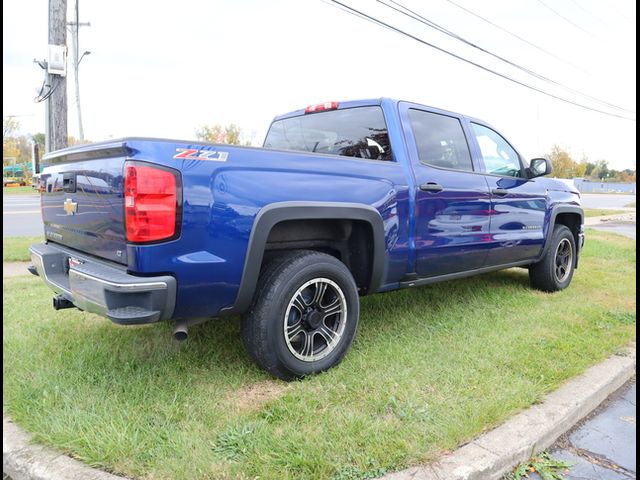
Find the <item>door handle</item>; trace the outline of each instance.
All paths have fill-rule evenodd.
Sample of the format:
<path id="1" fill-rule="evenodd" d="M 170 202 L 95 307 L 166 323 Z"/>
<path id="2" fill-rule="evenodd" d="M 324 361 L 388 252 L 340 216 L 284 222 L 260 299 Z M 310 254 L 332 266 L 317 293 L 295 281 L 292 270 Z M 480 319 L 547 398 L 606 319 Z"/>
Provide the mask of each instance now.
<path id="1" fill-rule="evenodd" d="M 495 188 L 497 189 L 492 189 L 492 194 L 499 196 L 505 196 L 509 194 L 509 191 L 505 189 L 499 188 Z"/>
<path id="2" fill-rule="evenodd" d="M 436 193 L 440 192 L 444 189 L 441 185 L 434 182 L 429 182 L 427 183 L 421 184 L 419 187 L 421 191 L 424 191 L 432 193 Z"/>

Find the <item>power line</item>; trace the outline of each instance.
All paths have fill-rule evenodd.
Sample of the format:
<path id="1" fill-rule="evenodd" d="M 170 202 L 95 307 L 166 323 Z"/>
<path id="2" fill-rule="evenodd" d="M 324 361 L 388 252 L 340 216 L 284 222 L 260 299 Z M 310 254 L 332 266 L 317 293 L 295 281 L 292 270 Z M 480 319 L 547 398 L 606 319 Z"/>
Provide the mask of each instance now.
<path id="1" fill-rule="evenodd" d="M 595 35 L 581 27 L 551 7 L 546 3 L 542 0 L 537 0 L 537 1 L 549 10 L 562 19 L 576 28 L 593 37 L 595 37 Z"/>
<path id="2" fill-rule="evenodd" d="M 452 0 L 444 0 L 446 1 L 462 10 L 479 19 L 500 30 L 509 35 L 557 60 L 585 73 L 590 75 L 590 73 L 569 61 L 560 57 L 538 45 L 516 34 L 488 19 L 468 9 Z"/>
<path id="3" fill-rule="evenodd" d="M 365 17 L 371 21 L 379 25 L 403 35 L 455 58 L 506 80 L 555 99 L 589 110 L 615 117 L 628 120 L 635 121 L 635 119 L 598 109 L 579 103 L 573 101 L 545 91 L 496 71 L 470 60 L 424 40 L 356 9 L 337 0 L 330 0 L 331 2 L 351 11 L 362 17 Z"/>
<path id="4" fill-rule="evenodd" d="M 470 41 L 415 12 L 394 0 L 388 0 L 405 11 L 399 9 L 380 0 L 375 0 L 379 3 L 404 15 L 439 31 L 503 62 L 528 74 L 536 78 L 554 85 L 573 93 L 601 104 L 615 109 L 634 114 L 635 112 L 600 99 L 587 94 L 556 81 L 518 64 L 506 58 L 496 54 Z"/>

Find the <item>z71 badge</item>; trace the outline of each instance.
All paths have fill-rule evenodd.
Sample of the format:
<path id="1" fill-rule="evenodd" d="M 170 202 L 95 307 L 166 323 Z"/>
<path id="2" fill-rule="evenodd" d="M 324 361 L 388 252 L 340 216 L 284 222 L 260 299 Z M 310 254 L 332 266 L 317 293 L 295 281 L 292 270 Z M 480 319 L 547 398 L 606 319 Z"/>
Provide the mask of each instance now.
<path id="1" fill-rule="evenodd" d="M 176 148 L 176 155 L 172 158 L 177 159 L 202 160 L 209 161 L 225 162 L 228 156 L 228 152 L 222 152 L 214 150 L 204 150 L 181 148 Z"/>

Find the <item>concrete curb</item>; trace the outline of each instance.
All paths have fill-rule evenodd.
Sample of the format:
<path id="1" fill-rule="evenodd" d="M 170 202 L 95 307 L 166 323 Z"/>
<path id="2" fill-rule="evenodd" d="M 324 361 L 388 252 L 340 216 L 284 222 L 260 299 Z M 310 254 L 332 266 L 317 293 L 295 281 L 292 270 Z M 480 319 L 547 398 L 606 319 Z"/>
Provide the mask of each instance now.
<path id="1" fill-rule="evenodd" d="M 548 395 L 543 403 L 532 407 L 511 418 L 495 429 L 482 435 L 454 452 L 429 465 L 414 467 L 381 477 L 385 480 L 497 480 L 516 465 L 551 446 L 559 437 L 602 403 L 606 398 L 634 376 L 636 359 L 635 344 L 623 356 L 615 355 L 568 382 L 558 390 Z"/>
<path id="2" fill-rule="evenodd" d="M 571 380 L 558 390 L 548 395 L 543 404 L 534 406 L 511 418 L 507 422 L 430 465 L 416 467 L 384 476 L 384 480 L 496 480 L 518 463 L 549 447 L 564 433 L 594 409 L 635 374 L 635 345 L 622 356 L 616 355 L 588 370 L 582 375 Z M 92 468 L 49 448 L 32 444 L 31 436 L 17 427 L 8 417 L 3 417 L 3 472 L 15 480 L 119 480 L 123 478 Z"/>
<path id="3" fill-rule="evenodd" d="M 7 418 L 3 415 L 3 473 L 8 474 L 12 480 L 122 480 L 122 478 L 87 466 L 78 461 L 57 452 L 49 448 L 33 444 L 30 435 L 24 432 Z"/>

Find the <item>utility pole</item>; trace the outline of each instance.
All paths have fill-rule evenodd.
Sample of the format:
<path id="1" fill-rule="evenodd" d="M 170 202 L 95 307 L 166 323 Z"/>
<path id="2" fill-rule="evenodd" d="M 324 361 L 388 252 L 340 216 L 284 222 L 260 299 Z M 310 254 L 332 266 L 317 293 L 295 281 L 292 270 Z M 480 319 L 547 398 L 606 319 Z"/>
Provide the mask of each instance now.
<path id="1" fill-rule="evenodd" d="M 90 22 L 79 23 L 79 0 L 75 0 L 75 8 L 74 21 L 66 23 L 71 27 L 73 55 L 74 78 L 75 84 L 75 93 L 79 130 L 79 139 L 80 143 L 84 143 L 84 134 L 81 109 L 79 87 L 79 79 L 78 74 L 79 68 L 79 64 L 85 54 L 89 54 L 91 52 L 85 52 L 79 57 L 79 26 L 90 26 Z"/>
<path id="2" fill-rule="evenodd" d="M 50 95 L 47 100 L 49 107 L 48 129 L 47 134 L 50 140 L 49 145 L 51 151 L 66 148 L 68 144 L 67 131 L 67 92 L 66 77 L 63 75 L 49 73 Z M 66 22 L 67 4 L 66 0 L 49 0 L 49 14 L 48 41 L 49 45 L 54 45 L 66 47 Z"/>

